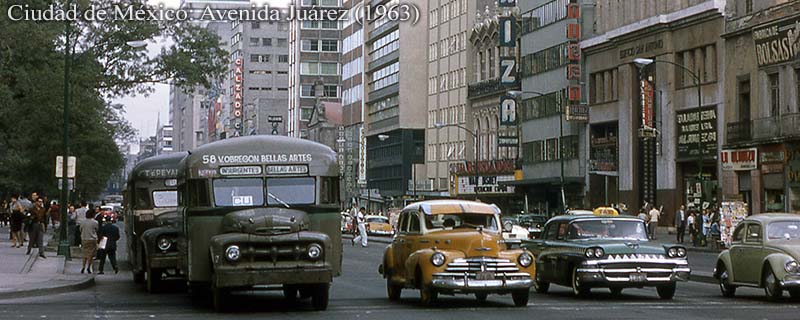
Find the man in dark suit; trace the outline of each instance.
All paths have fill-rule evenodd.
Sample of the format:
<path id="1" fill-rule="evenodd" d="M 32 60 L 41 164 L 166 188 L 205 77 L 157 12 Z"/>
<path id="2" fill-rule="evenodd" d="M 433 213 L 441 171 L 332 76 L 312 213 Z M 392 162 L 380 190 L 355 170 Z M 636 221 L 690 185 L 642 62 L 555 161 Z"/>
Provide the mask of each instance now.
<path id="1" fill-rule="evenodd" d="M 684 243 L 684 237 L 686 225 L 686 220 L 687 218 L 684 205 L 681 205 L 679 210 L 676 212 L 675 219 L 674 223 L 677 230 L 677 243 Z"/>

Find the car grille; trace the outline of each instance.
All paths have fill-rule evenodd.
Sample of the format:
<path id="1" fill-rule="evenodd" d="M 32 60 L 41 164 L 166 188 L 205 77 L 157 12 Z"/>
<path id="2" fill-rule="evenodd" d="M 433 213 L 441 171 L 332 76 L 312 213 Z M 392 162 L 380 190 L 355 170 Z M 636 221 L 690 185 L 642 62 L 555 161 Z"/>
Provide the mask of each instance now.
<path id="1" fill-rule="evenodd" d="M 473 274 L 480 271 L 499 272 L 518 272 L 519 269 L 516 264 L 507 259 L 503 259 L 486 257 L 479 257 L 475 258 L 458 258 L 447 264 L 446 272 L 465 273 Z"/>
<path id="2" fill-rule="evenodd" d="M 667 259 L 665 255 L 661 254 L 610 254 L 607 259 L 610 260 L 622 260 L 620 261 L 629 260 L 654 260 Z"/>
<path id="3" fill-rule="evenodd" d="M 630 278 L 630 274 L 644 274 L 648 280 L 664 281 L 669 280 L 672 274 L 672 269 L 676 265 L 664 255 L 658 254 L 626 254 L 624 255 L 610 255 L 604 263 L 599 264 L 607 278 L 612 281 L 624 281 Z"/>

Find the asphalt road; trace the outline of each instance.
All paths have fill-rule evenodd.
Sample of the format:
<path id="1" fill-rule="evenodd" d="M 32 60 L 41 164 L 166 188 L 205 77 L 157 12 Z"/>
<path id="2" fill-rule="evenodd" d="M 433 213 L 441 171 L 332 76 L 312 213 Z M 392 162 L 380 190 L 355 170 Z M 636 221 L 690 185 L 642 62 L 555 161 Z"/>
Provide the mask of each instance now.
<path id="1" fill-rule="evenodd" d="M 288 319 L 416 319 L 430 318 L 451 319 L 522 319 L 529 318 L 562 319 L 798 319 L 800 304 L 789 299 L 776 303 L 767 302 L 761 289 L 740 289 L 734 299 L 722 298 L 716 285 L 693 282 L 679 284 L 675 300 L 660 301 L 654 289 L 628 289 L 619 297 L 612 297 L 606 289 L 594 290 L 591 299 L 577 299 L 572 297 L 568 288 L 552 285 L 550 294 L 544 295 L 533 293 L 526 308 L 514 308 L 510 296 L 490 296 L 486 303 L 478 303 L 473 296 L 442 296 L 437 306 L 427 308 L 418 304 L 418 291 L 404 290 L 400 302 L 389 302 L 386 297 L 384 281 L 377 272 L 385 244 L 372 243 L 368 248 L 352 247 L 346 242 L 343 276 L 334 280 L 328 311 L 314 312 L 308 301 L 285 302 L 280 291 L 240 293 L 234 297 L 231 311 L 223 316 L 214 312 L 207 299 L 192 300 L 177 283 L 172 293 L 149 294 L 141 287 L 132 282 L 130 272 L 125 269 L 119 274 L 98 275 L 96 287 L 80 291 L 39 297 L 0 301 L 0 319 L 205 319 L 266 317 Z M 125 257 L 125 252 L 118 252 L 119 257 Z"/>

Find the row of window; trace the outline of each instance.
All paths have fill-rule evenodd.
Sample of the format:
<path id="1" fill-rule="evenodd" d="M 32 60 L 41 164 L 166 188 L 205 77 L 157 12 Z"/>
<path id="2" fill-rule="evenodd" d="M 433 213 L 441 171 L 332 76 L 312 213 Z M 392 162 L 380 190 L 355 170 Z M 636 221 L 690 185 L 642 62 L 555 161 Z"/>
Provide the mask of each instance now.
<path id="1" fill-rule="evenodd" d="M 334 62 L 300 62 L 300 71 L 301 75 L 339 75 L 339 64 Z"/>
<path id="2" fill-rule="evenodd" d="M 467 121 L 465 119 L 466 109 L 466 105 L 464 104 L 440 108 L 436 110 L 432 110 L 428 112 L 428 128 L 434 128 L 437 123 L 441 123 L 445 125 L 463 124 Z"/>
<path id="3" fill-rule="evenodd" d="M 353 76 L 361 74 L 363 70 L 364 65 L 362 56 L 347 63 L 342 66 L 342 80 L 346 80 L 352 78 Z"/>
<path id="4" fill-rule="evenodd" d="M 429 11 L 429 25 L 431 29 L 437 26 L 441 23 L 444 23 L 451 19 L 454 19 L 461 15 L 466 13 L 467 7 L 466 0 L 453 0 L 445 2 L 441 7 L 435 8 Z"/>
<path id="5" fill-rule="evenodd" d="M 377 70 L 372 75 L 373 82 L 372 83 L 372 91 L 376 91 L 394 84 L 399 81 L 399 61 L 392 64 Z"/>
<path id="6" fill-rule="evenodd" d="M 327 85 L 323 85 L 323 97 L 338 97 L 338 85 L 329 85 L 325 84 Z M 301 97 L 315 97 L 315 91 L 314 84 L 301 84 Z"/>
<path id="7" fill-rule="evenodd" d="M 529 33 L 546 26 L 566 18 L 567 14 L 567 6 L 570 0 L 553 0 L 522 14 L 522 34 Z"/>
<path id="8" fill-rule="evenodd" d="M 499 72 L 498 63 L 499 57 L 508 56 L 516 57 L 516 53 L 514 48 L 499 48 L 494 46 L 478 52 L 477 60 L 475 59 L 476 74 L 478 82 L 499 77 Z"/>
<path id="9" fill-rule="evenodd" d="M 561 67 L 568 63 L 567 50 L 567 43 L 563 43 L 525 56 L 521 58 L 521 73 L 523 77 L 527 77 Z"/>
<path id="10" fill-rule="evenodd" d="M 342 97 L 342 105 L 347 105 L 355 103 L 361 101 L 363 97 L 363 85 L 359 83 L 359 85 L 343 90 Z"/>
<path id="11" fill-rule="evenodd" d="M 346 54 L 353 50 L 358 48 L 363 45 L 363 29 L 360 29 L 352 34 L 347 36 L 343 41 L 342 46 L 342 53 Z"/>
<path id="12" fill-rule="evenodd" d="M 278 22 L 278 31 L 288 31 L 289 27 L 288 23 L 280 22 Z M 261 22 L 259 21 L 255 21 L 251 23 L 251 29 L 260 29 L 261 27 Z M 237 23 L 236 22 L 233 26 L 234 29 L 239 24 Z M 273 21 L 269 21 L 270 25 L 274 23 Z"/>
<path id="13" fill-rule="evenodd" d="M 466 32 L 460 32 L 460 33 L 450 36 L 437 42 L 435 42 L 429 45 L 429 62 L 432 62 L 440 58 L 443 58 L 456 53 L 466 50 L 467 40 Z"/>
<path id="14" fill-rule="evenodd" d="M 456 142 L 451 142 L 435 144 L 429 144 L 428 149 L 428 160 L 431 161 L 464 160 L 466 160 L 465 150 L 466 148 L 466 141 L 454 141 Z"/>
<path id="15" fill-rule="evenodd" d="M 618 100 L 618 87 L 619 83 L 618 76 L 618 72 L 617 68 L 591 73 L 590 78 L 591 83 L 589 96 L 591 104 L 599 104 Z"/>
<path id="16" fill-rule="evenodd" d="M 304 40 L 301 40 L 301 51 L 308 52 L 338 52 L 339 50 L 338 46 L 339 44 L 338 40 L 334 39 L 308 39 Z"/>
<path id="17" fill-rule="evenodd" d="M 383 36 L 372 43 L 372 49 L 370 53 L 371 61 L 375 61 L 395 51 L 399 50 L 399 29 L 388 34 Z"/>
<path id="18" fill-rule="evenodd" d="M 386 109 L 397 107 L 399 104 L 399 96 L 396 95 L 391 97 L 385 98 L 369 105 L 368 108 L 368 113 L 372 114 Z"/>
<path id="19" fill-rule="evenodd" d="M 560 160 L 559 156 L 562 155 L 564 160 L 577 159 L 579 152 L 578 135 L 572 135 L 570 136 L 565 136 L 561 138 L 561 151 L 559 155 L 559 138 L 554 138 L 523 143 L 523 151 L 522 158 L 524 163 L 536 163 Z"/>
<path id="20" fill-rule="evenodd" d="M 371 30 L 376 30 L 378 29 L 385 24 L 391 21 L 392 21 L 389 16 L 389 15 L 384 12 L 384 14 L 378 18 L 373 20 L 373 29 Z M 392 0 L 381 6 L 384 8 L 391 8 L 395 7 L 399 4 L 399 0 Z M 376 15 L 381 13 L 377 11 L 380 9 L 374 9 Z M 378 7 L 374 7 L 372 8 L 376 8 Z"/>
<path id="21" fill-rule="evenodd" d="M 248 87 L 248 90 L 255 91 L 272 91 L 273 89 L 272 87 Z M 284 87 L 279 87 L 275 88 L 276 91 L 288 91 L 288 88 Z"/>
<path id="22" fill-rule="evenodd" d="M 249 74 L 260 75 L 269 75 L 273 73 L 273 71 L 269 70 L 251 70 L 250 69 Z M 275 73 L 279 75 L 284 74 L 288 74 L 288 71 L 276 71 Z"/>
<path id="23" fill-rule="evenodd" d="M 715 82 L 717 79 L 717 54 L 715 44 L 679 52 L 675 54 L 675 63 L 685 66 L 692 71 L 698 76 L 701 83 Z M 675 68 L 675 76 L 677 87 L 681 88 L 695 85 L 695 79 L 687 72 L 681 68 Z"/>
<path id="24" fill-rule="evenodd" d="M 552 92 L 547 94 L 526 99 L 521 101 L 521 110 L 520 115 L 523 121 L 556 115 L 560 113 L 561 107 L 566 101 L 566 90 L 559 90 L 561 91 Z"/>
<path id="25" fill-rule="evenodd" d="M 251 54 L 250 57 L 250 62 L 259 63 L 257 62 L 264 63 L 270 62 L 271 58 L 271 55 L 267 54 Z M 277 55 L 278 57 L 278 62 L 281 63 L 288 63 L 288 55 Z"/>
<path id="26" fill-rule="evenodd" d="M 466 80 L 466 68 L 461 68 L 441 75 L 429 78 L 429 95 L 437 94 L 437 93 L 460 88 L 467 85 Z"/>
<path id="27" fill-rule="evenodd" d="M 269 47 L 273 46 L 273 38 L 265 38 L 251 37 L 250 40 L 249 46 L 254 47 L 264 46 L 265 47 Z M 288 40 L 285 38 L 276 38 L 275 43 L 277 47 L 288 47 Z M 234 36 L 233 40 L 235 38 L 240 39 L 241 35 L 237 33 L 238 37 Z"/>
<path id="28" fill-rule="evenodd" d="M 301 25 L 301 29 L 306 30 L 339 30 L 339 20 L 304 20 Z"/>

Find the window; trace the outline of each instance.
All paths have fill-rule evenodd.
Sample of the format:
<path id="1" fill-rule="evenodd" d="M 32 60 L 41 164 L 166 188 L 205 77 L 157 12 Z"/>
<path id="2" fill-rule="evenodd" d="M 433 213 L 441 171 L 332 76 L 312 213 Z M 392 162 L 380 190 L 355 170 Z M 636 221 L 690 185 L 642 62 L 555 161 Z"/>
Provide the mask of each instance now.
<path id="1" fill-rule="evenodd" d="M 250 62 L 259 62 L 260 57 L 258 56 L 260 55 L 255 54 L 251 54 L 250 57 Z"/>
<path id="2" fill-rule="evenodd" d="M 750 109 L 751 111 L 750 102 L 750 80 L 744 80 L 739 82 L 738 89 L 739 89 L 738 114 L 738 118 L 740 122 L 749 121 L 750 119 Z"/>
<path id="3" fill-rule="evenodd" d="M 339 177 L 321 177 L 320 198 L 320 203 L 337 204 L 339 203 Z"/>
<path id="4" fill-rule="evenodd" d="M 558 68 L 566 65 L 568 61 L 567 56 L 567 43 L 563 43 L 525 56 L 521 60 L 521 72 L 523 77 L 531 76 L 537 74 Z"/>
<path id="5" fill-rule="evenodd" d="M 538 118 L 547 117 L 559 114 L 561 108 L 560 107 L 566 100 L 566 93 L 565 89 L 560 91 L 552 92 L 542 96 L 537 96 L 522 100 L 521 105 L 521 116 L 523 121 L 525 121 Z"/>
<path id="6" fill-rule="evenodd" d="M 319 51 L 319 41 L 317 40 L 301 40 L 301 50 L 304 51 L 316 52 Z"/>
<path id="7" fill-rule="evenodd" d="M 373 86 L 372 90 L 378 90 L 383 88 L 394 84 L 398 82 L 399 62 L 394 63 L 378 70 L 373 73 Z"/>
<path id="8" fill-rule="evenodd" d="M 594 73 L 590 75 L 590 103 L 594 104 L 607 103 L 605 102 L 616 101 L 618 98 L 618 88 L 617 69 L 606 70 Z"/>
<path id="9" fill-rule="evenodd" d="M 301 97 L 314 97 L 314 85 L 312 84 L 302 84 L 301 87 Z"/>
<path id="10" fill-rule="evenodd" d="M 301 74 L 304 75 L 338 75 L 338 63 L 312 62 L 302 62 L 300 66 Z"/>
<path id="11" fill-rule="evenodd" d="M 547 139 L 545 142 L 545 161 L 549 161 L 558 160 L 559 155 L 558 152 L 558 138 L 550 138 L 552 139 Z"/>
<path id="12" fill-rule="evenodd" d="M 278 25 L 278 31 L 288 31 L 289 29 L 289 27 L 288 23 L 283 22 L 279 22 Z"/>
<path id="13" fill-rule="evenodd" d="M 281 63 L 288 63 L 288 55 L 278 55 L 278 62 Z"/>
<path id="14" fill-rule="evenodd" d="M 561 138 L 562 143 L 561 144 L 561 154 L 563 155 L 563 159 L 567 160 L 572 159 L 578 159 L 579 150 L 578 143 L 578 135 L 572 135 L 570 136 L 565 136 Z"/>
<path id="15" fill-rule="evenodd" d="M 716 73 L 717 67 L 716 48 L 714 44 L 687 50 L 675 54 L 675 63 L 685 66 L 697 75 L 701 83 L 707 83 L 717 81 Z M 695 78 L 684 69 L 676 67 L 674 70 L 678 88 L 682 88 L 695 86 Z"/>
<path id="16" fill-rule="evenodd" d="M 257 22 L 252 22 L 251 27 L 251 29 L 260 29 L 260 23 L 256 21 Z"/>
<path id="17" fill-rule="evenodd" d="M 745 14 L 749 14 L 753 12 L 753 0 L 745 0 Z"/>
<path id="18" fill-rule="evenodd" d="M 216 206 L 260 206 L 264 204 L 263 193 L 263 181 L 259 178 L 242 178 L 238 179 L 215 179 L 213 182 L 214 200 Z"/>
<path id="19" fill-rule="evenodd" d="M 548 228 L 544 235 L 544 239 L 551 240 L 555 240 L 556 236 L 557 238 L 558 224 L 556 223 L 551 223 L 553 224 L 549 224 Z"/>
<path id="20" fill-rule="evenodd" d="M 272 38 L 262 38 L 262 45 L 265 46 L 272 46 Z"/>
<path id="21" fill-rule="evenodd" d="M 399 48 L 399 30 L 395 30 L 389 34 L 382 37 L 373 42 L 371 55 L 372 61 L 376 60 L 398 50 Z"/>
<path id="22" fill-rule="evenodd" d="M 567 12 L 566 8 L 569 0 L 554 0 L 556 1 L 551 1 L 522 14 L 522 34 L 530 33 L 538 29 L 566 18 Z"/>
<path id="23" fill-rule="evenodd" d="M 332 39 L 322 39 L 324 40 L 320 40 L 320 43 L 321 51 L 326 52 L 337 52 L 338 50 L 338 40 Z"/>
<path id="24" fill-rule="evenodd" d="M 745 240 L 746 242 L 755 243 L 760 243 L 761 241 L 761 227 L 759 224 L 755 223 L 749 223 L 747 226 L 747 233 L 745 236 Z"/>
<path id="25" fill-rule="evenodd" d="M 743 240 L 744 236 L 744 230 L 745 224 L 741 224 L 734 230 L 732 241 L 735 242 L 740 242 Z"/>
<path id="26" fill-rule="evenodd" d="M 154 191 L 152 194 L 154 207 L 173 207 L 177 206 L 177 191 L 173 190 L 167 191 Z"/>
<path id="27" fill-rule="evenodd" d="M 420 223 L 418 215 L 415 213 L 411 213 L 409 216 L 410 222 L 409 220 L 408 232 L 411 233 L 419 233 L 420 231 Z"/>
<path id="28" fill-rule="evenodd" d="M 324 20 L 320 21 L 320 29 L 324 29 L 335 30 L 339 29 L 338 24 L 338 20 Z"/>
<path id="29" fill-rule="evenodd" d="M 297 178 L 267 178 L 267 204 L 272 205 L 312 204 L 315 203 L 315 188 L 316 190 L 315 178 L 311 177 L 301 177 Z"/>
<path id="30" fill-rule="evenodd" d="M 539 141 L 535 141 L 523 143 L 523 162 L 528 164 L 541 162 L 545 160 L 544 153 L 544 142 L 540 140 Z"/>
<path id="31" fill-rule="evenodd" d="M 778 116 L 780 113 L 780 79 L 778 73 L 768 74 L 769 98 L 770 112 L 770 116 Z"/>
<path id="32" fill-rule="evenodd" d="M 255 47 L 259 46 L 260 42 L 260 39 L 258 38 L 250 38 L 250 46 L 255 46 Z"/>
<path id="33" fill-rule="evenodd" d="M 301 107 L 301 111 L 300 120 L 303 121 L 309 121 L 312 115 L 314 108 L 312 107 Z"/>
<path id="34" fill-rule="evenodd" d="M 324 97 L 338 97 L 338 86 L 336 85 L 324 85 Z"/>
<path id="35" fill-rule="evenodd" d="M 286 38 L 277 38 L 277 47 L 288 47 L 288 42 Z"/>

